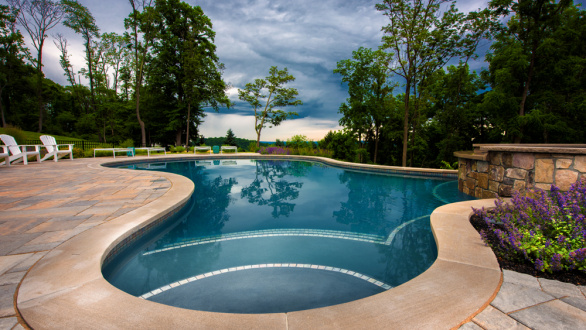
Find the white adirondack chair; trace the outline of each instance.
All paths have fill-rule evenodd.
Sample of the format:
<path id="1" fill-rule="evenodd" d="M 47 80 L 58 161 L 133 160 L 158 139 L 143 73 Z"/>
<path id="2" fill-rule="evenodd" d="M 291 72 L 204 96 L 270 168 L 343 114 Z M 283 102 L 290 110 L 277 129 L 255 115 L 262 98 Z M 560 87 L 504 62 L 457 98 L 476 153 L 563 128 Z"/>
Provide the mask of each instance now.
<path id="1" fill-rule="evenodd" d="M 4 162 L 0 164 L 5 164 L 8 166 L 10 166 L 9 158 L 9 154 L 8 149 L 6 146 L 2 145 L 0 145 L 0 148 L 4 151 L 0 152 L 0 159 L 3 158 L 4 158 Z"/>
<path id="2" fill-rule="evenodd" d="M 58 145 L 54 137 L 48 135 L 44 135 L 39 137 L 47 151 L 47 154 L 40 160 L 43 161 L 53 156 L 56 163 L 60 157 L 61 158 L 69 154 L 72 161 L 73 159 L 72 150 L 73 144 Z M 64 149 L 60 150 L 59 147 L 61 146 L 68 146 L 68 149 Z"/>
<path id="3" fill-rule="evenodd" d="M 28 163 L 28 156 L 36 156 L 37 162 L 41 162 L 40 154 L 39 145 L 18 145 L 13 137 L 9 135 L 3 134 L 0 137 L 0 138 L 7 147 L 11 155 L 8 159 L 6 163 L 9 163 L 15 160 L 18 162 L 22 161 L 26 166 Z M 26 147 L 33 147 L 35 151 L 28 151 Z"/>

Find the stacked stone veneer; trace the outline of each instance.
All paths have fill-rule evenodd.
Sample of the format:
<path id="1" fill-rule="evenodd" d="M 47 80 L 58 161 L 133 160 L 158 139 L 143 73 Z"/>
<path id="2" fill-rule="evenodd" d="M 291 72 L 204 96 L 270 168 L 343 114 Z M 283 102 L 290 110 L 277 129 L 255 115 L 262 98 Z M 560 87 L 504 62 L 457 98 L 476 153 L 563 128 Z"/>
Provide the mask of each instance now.
<path id="1" fill-rule="evenodd" d="M 487 151 L 480 157 L 475 154 L 455 153 L 459 160 L 459 190 L 465 193 L 478 198 L 510 197 L 516 191 L 525 196 L 528 189 L 533 187 L 545 190 L 549 190 L 552 184 L 565 191 L 577 180 L 586 179 L 586 154 L 562 154 L 554 153 Z"/>

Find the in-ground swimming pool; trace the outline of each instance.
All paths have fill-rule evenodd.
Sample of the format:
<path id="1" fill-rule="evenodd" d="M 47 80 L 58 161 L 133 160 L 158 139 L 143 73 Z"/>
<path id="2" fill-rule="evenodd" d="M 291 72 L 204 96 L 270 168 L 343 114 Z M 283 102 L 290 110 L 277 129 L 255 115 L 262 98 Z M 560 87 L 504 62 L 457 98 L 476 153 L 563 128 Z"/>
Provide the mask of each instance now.
<path id="1" fill-rule="evenodd" d="M 437 257 L 436 246 L 429 226 L 429 214 L 440 205 L 470 198 L 457 190 L 457 180 L 434 177 L 412 177 L 345 170 L 318 163 L 302 161 L 238 160 L 207 160 L 130 165 L 129 168 L 165 171 L 184 175 L 195 183 L 195 191 L 187 206 L 158 229 L 144 237 L 104 266 L 103 272 L 106 279 L 121 290 L 148 300 L 178 307 L 207 311 L 239 313 L 265 313 L 288 312 L 338 304 L 374 295 L 406 282 L 428 269 Z"/>

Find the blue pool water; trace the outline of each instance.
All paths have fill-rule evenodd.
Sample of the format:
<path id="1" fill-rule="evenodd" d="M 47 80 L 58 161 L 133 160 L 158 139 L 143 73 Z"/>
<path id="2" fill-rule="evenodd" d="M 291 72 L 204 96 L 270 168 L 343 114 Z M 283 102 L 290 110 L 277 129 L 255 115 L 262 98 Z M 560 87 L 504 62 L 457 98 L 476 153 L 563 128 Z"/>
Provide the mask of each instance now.
<path id="1" fill-rule="evenodd" d="M 165 171 L 185 175 L 195 183 L 195 189 L 189 204 L 155 233 L 147 235 L 104 267 L 103 272 L 106 279 L 125 292 L 153 301 L 184 308 L 219 312 L 250 313 L 286 312 L 326 306 L 351 301 L 382 292 L 410 280 L 428 269 L 437 257 L 436 246 L 430 229 L 429 216 L 434 209 L 446 203 L 470 199 L 457 190 L 457 181 L 433 177 L 412 177 L 345 170 L 317 163 L 301 161 L 234 160 L 210 160 L 143 164 L 126 166 L 133 169 Z"/>

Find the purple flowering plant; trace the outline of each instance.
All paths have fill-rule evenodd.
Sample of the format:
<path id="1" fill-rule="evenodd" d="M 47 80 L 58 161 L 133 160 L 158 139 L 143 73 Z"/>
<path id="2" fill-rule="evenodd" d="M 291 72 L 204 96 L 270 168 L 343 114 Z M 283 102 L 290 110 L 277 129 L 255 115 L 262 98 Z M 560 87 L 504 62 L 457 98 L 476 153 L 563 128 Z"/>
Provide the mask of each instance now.
<path id="1" fill-rule="evenodd" d="M 258 152 L 261 154 L 266 154 L 285 155 L 290 155 L 291 153 L 290 149 L 289 148 L 275 147 L 261 147 Z"/>
<path id="2" fill-rule="evenodd" d="M 258 151 L 258 153 L 263 154 L 286 155 L 304 155 L 309 156 L 332 157 L 332 152 L 328 150 L 324 149 L 302 148 L 292 149 L 294 148 L 278 147 L 261 147 Z"/>
<path id="3" fill-rule="evenodd" d="M 537 189 L 533 190 L 531 197 L 525 197 L 515 194 L 510 202 L 505 202 L 501 199 L 495 201 L 495 208 L 490 210 L 480 209 L 474 209 L 475 214 L 483 219 L 498 238 L 498 246 L 491 246 L 498 256 L 513 261 L 523 259 L 530 261 L 538 271 L 550 272 L 576 269 L 586 273 L 586 182 L 578 180 L 567 192 L 563 192 L 553 184 L 549 192 Z M 487 232 L 481 232 L 481 236 L 488 245 Z"/>

